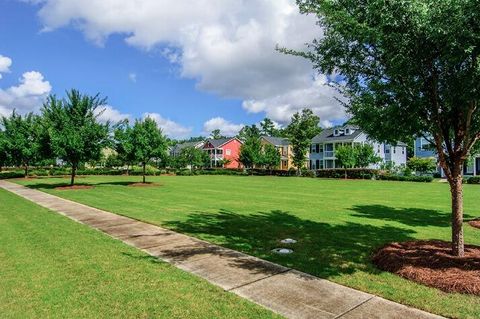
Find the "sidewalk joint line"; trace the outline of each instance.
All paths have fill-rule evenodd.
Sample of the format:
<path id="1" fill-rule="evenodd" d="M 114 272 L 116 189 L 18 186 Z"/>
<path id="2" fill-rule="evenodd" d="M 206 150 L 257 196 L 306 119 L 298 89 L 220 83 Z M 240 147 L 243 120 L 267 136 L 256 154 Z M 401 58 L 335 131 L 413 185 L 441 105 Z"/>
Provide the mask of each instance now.
<path id="1" fill-rule="evenodd" d="M 364 301 L 353 307 L 340 314 L 333 318 L 336 319 L 337 319 L 342 317 L 361 306 L 373 299 L 377 297 L 374 295 Z"/>
<path id="2" fill-rule="evenodd" d="M 287 269 L 281 271 L 277 273 L 268 275 L 268 276 L 260 278 L 250 282 L 234 287 L 226 290 L 226 291 L 231 292 L 234 290 L 239 289 L 244 287 L 258 282 L 275 276 L 286 273 L 292 270 L 291 268 L 287 268 Z"/>

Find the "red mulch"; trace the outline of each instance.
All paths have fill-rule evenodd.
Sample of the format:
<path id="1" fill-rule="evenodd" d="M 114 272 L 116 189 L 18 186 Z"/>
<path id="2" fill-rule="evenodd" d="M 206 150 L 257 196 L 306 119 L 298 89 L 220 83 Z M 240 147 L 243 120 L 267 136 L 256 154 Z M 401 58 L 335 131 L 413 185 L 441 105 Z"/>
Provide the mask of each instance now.
<path id="1" fill-rule="evenodd" d="M 94 187 L 90 185 L 74 185 L 72 186 L 67 186 L 55 187 L 55 190 L 72 190 L 87 189 L 91 189 Z"/>
<path id="2" fill-rule="evenodd" d="M 157 186 L 161 186 L 161 184 L 155 183 L 150 183 L 146 182 L 148 183 L 134 183 L 128 184 L 128 186 L 133 187 L 148 187 Z"/>
<path id="3" fill-rule="evenodd" d="M 480 230 L 480 219 L 477 219 L 470 221 L 467 223 L 471 226 L 475 228 L 479 228 Z"/>
<path id="4" fill-rule="evenodd" d="M 446 292 L 455 292 L 469 294 L 480 295 L 480 246 L 469 245 L 465 245 L 465 257 L 455 257 L 451 255 L 451 245 L 449 242 L 433 241 L 413 241 L 388 244 L 377 251 L 372 258 L 373 263 L 380 269 L 394 273 L 400 276 L 431 287 L 434 287 Z"/>

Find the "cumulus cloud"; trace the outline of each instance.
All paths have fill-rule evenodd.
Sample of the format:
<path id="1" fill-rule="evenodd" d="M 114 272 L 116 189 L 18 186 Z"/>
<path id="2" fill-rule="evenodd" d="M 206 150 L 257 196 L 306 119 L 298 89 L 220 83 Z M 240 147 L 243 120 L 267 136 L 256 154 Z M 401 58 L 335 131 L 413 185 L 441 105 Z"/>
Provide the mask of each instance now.
<path id="1" fill-rule="evenodd" d="M 222 135 L 229 136 L 233 136 L 237 135 L 240 130 L 246 125 L 242 124 L 236 124 L 229 121 L 221 117 L 215 117 L 205 122 L 203 126 L 203 132 L 205 135 L 209 135 L 213 130 L 219 129 Z"/>
<path id="2" fill-rule="evenodd" d="M 192 128 L 185 127 L 169 119 L 164 118 L 160 114 L 156 113 L 144 113 L 143 118 L 149 117 L 155 120 L 157 124 L 163 131 L 163 133 L 170 137 L 179 139 L 189 137 L 192 131 Z"/>
<path id="3" fill-rule="evenodd" d="M 9 69 L 12 64 L 12 62 L 11 58 L 1 55 L 0 54 L 0 79 L 2 79 L 2 75 L 1 73 L 6 73 L 10 72 L 10 69 Z"/>
<path id="4" fill-rule="evenodd" d="M 105 105 L 98 108 L 97 107 L 96 114 L 98 115 L 98 119 L 99 121 L 104 123 L 109 121 L 115 123 L 119 122 L 126 119 L 131 121 L 131 115 L 122 113 L 120 111 L 109 105 Z"/>
<path id="5" fill-rule="evenodd" d="M 19 80 L 21 82 L 16 86 L 12 86 L 5 89 L 0 88 L 0 112 L 4 115 L 8 115 L 15 109 L 20 113 L 34 112 L 38 111 L 43 102 L 50 92 L 52 88 L 49 82 L 45 80 L 43 75 L 40 72 L 34 71 L 25 72 Z"/>
<path id="6" fill-rule="evenodd" d="M 135 83 L 137 82 L 137 74 L 135 73 L 129 73 L 128 78 L 129 76 L 129 80 Z"/>
<path id="7" fill-rule="evenodd" d="M 326 81 L 313 76 L 311 64 L 302 58 L 281 54 L 275 50 L 276 44 L 294 49 L 304 49 L 304 44 L 321 35 L 313 16 L 300 15 L 294 0 L 239 1 L 235 0 L 145 0 L 129 1 L 107 0 L 34 0 L 41 5 L 39 15 L 47 31 L 70 25 L 82 31 L 87 39 L 102 45 L 111 34 L 122 34 L 128 44 L 145 50 L 159 48 L 166 59 L 178 67 L 180 76 L 196 80 L 197 89 L 215 93 L 223 97 L 233 97 L 243 99 L 245 109 L 250 112 L 263 112 L 280 122 L 286 122 L 291 114 L 304 107 L 309 107 L 324 120 L 334 120 L 344 113 L 340 104 L 333 98 L 335 91 L 321 85 Z"/>

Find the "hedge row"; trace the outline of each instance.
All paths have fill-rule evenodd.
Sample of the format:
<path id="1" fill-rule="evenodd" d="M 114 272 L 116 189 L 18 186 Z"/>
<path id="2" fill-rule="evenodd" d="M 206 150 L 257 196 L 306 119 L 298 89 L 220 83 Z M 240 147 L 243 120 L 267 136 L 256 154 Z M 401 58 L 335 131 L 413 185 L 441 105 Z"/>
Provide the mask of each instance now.
<path id="1" fill-rule="evenodd" d="M 474 176 L 469 178 L 465 181 L 469 184 L 480 184 L 480 176 Z"/>
<path id="2" fill-rule="evenodd" d="M 434 180 L 433 176 L 411 176 L 391 175 L 379 175 L 378 174 L 377 179 L 382 180 L 399 181 L 418 182 L 431 182 Z"/>
<path id="3" fill-rule="evenodd" d="M 316 176 L 322 178 L 345 178 L 345 174 L 348 179 L 373 179 L 380 174 L 380 171 L 375 169 L 358 169 L 354 168 L 352 169 L 325 169 L 316 171 Z"/>

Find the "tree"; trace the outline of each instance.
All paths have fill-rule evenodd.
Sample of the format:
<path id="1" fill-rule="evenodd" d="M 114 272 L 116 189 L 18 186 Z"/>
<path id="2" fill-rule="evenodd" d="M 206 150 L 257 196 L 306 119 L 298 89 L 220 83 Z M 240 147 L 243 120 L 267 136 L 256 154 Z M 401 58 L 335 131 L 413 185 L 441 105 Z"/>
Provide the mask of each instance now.
<path id="1" fill-rule="evenodd" d="M 135 154 L 134 147 L 134 143 L 132 135 L 132 129 L 129 125 L 128 120 L 127 120 L 118 124 L 114 130 L 113 147 L 117 154 L 118 159 L 122 164 L 127 166 L 127 175 L 129 175 L 129 167 L 133 165 L 136 159 Z"/>
<path id="2" fill-rule="evenodd" d="M 308 109 L 304 109 L 300 112 L 298 112 L 293 115 L 291 122 L 286 129 L 286 133 L 289 138 L 292 145 L 292 151 L 293 155 L 292 159 L 293 163 L 297 168 L 297 174 L 301 175 L 301 169 L 305 166 L 306 156 L 311 144 L 311 139 L 321 132 L 321 128 L 319 126 L 319 117 L 313 114 L 312 110 Z"/>
<path id="3" fill-rule="evenodd" d="M 242 129 L 242 133 L 243 143 L 240 149 L 239 161 L 247 168 L 253 168 L 257 165 L 261 163 L 261 152 L 262 148 L 260 131 L 256 125 L 252 125 L 250 126 L 246 126 Z"/>
<path id="4" fill-rule="evenodd" d="M 10 117 L 2 117 L 2 124 L 4 128 L 3 139 L 3 147 L 13 164 L 24 167 L 25 177 L 27 177 L 30 164 L 39 159 L 40 155 L 39 132 L 39 118 L 32 113 L 22 116 L 14 111 Z"/>
<path id="5" fill-rule="evenodd" d="M 131 130 L 131 141 L 133 145 L 133 152 L 136 160 L 141 163 L 143 175 L 143 183 L 146 183 L 146 165 L 153 160 L 164 156 L 167 148 L 166 139 L 154 119 L 148 117 L 142 120 L 136 120 L 134 125 Z"/>
<path id="6" fill-rule="evenodd" d="M 364 168 L 366 168 L 372 164 L 376 164 L 380 162 L 382 159 L 378 156 L 375 153 L 373 146 L 368 144 L 362 144 L 360 145 L 355 145 L 354 147 L 355 161 L 355 167 Z"/>
<path id="7" fill-rule="evenodd" d="M 226 138 L 223 134 L 222 136 L 220 129 L 214 129 L 211 133 L 210 135 L 212 139 L 219 139 Z"/>
<path id="8" fill-rule="evenodd" d="M 98 120 L 99 113 L 96 112 L 98 108 L 106 104 L 106 99 L 100 98 L 98 94 L 94 96 L 85 95 L 73 89 L 67 93 L 67 98 L 60 100 L 53 95 L 49 96 L 43 106 L 42 111 L 46 124 L 48 132 L 49 141 L 53 154 L 58 158 L 63 160 L 71 166 L 71 178 L 70 185 L 73 186 L 75 181 L 76 172 L 80 164 L 85 162 L 99 160 L 102 154 L 101 152 L 103 148 L 109 145 L 109 123 L 102 124 Z"/>
<path id="9" fill-rule="evenodd" d="M 336 147 L 335 152 L 336 163 L 337 163 L 344 168 L 345 174 L 345 179 L 347 179 L 347 169 L 355 167 L 357 164 L 357 158 L 356 149 L 350 145 L 344 145 Z"/>
<path id="10" fill-rule="evenodd" d="M 281 161 L 281 157 L 280 153 L 275 146 L 270 144 L 266 144 L 263 148 L 261 156 L 261 162 L 266 168 L 271 170 L 272 169 L 279 166 Z"/>
<path id="11" fill-rule="evenodd" d="M 331 0 L 296 0 L 303 14 L 316 14 L 322 36 L 311 44 L 307 52 L 281 51 L 303 56 L 312 61 L 316 69 L 327 74 L 335 73 L 331 80 L 338 80 L 337 86 L 346 98 L 345 105 L 366 133 L 378 140 L 394 143 L 399 140 L 406 140 L 410 136 L 424 136 L 435 146 L 441 165 L 450 185 L 452 209 L 452 255 L 464 257 L 462 170 L 469 153 L 480 137 L 480 45 L 480 13 L 477 0 L 425 0 L 395 1 L 373 0 L 360 1 L 352 0 L 335 1 Z"/>
<path id="12" fill-rule="evenodd" d="M 433 158 L 425 158 L 413 157 L 408 160 L 407 165 L 408 168 L 417 173 L 424 174 L 433 173 L 436 169 L 436 160 Z"/>
<path id="13" fill-rule="evenodd" d="M 9 158 L 7 148 L 7 143 L 6 139 L 5 134 L 1 129 L 0 132 L 0 173 L 5 165 L 6 166 L 9 160 Z"/>
<path id="14" fill-rule="evenodd" d="M 272 120 L 268 118 L 264 118 L 260 123 L 261 135 L 269 136 L 278 137 L 280 136 L 280 132 L 278 128 L 277 128 L 275 124 Z"/>
<path id="15" fill-rule="evenodd" d="M 199 167 L 207 167 L 210 163 L 210 158 L 206 152 L 202 150 L 195 147 L 186 147 L 181 150 L 179 157 L 179 161 L 182 167 L 190 166 L 191 171 L 192 170 Z"/>

